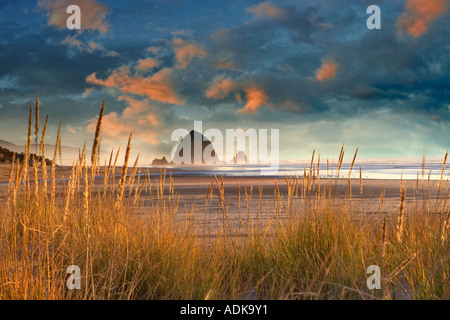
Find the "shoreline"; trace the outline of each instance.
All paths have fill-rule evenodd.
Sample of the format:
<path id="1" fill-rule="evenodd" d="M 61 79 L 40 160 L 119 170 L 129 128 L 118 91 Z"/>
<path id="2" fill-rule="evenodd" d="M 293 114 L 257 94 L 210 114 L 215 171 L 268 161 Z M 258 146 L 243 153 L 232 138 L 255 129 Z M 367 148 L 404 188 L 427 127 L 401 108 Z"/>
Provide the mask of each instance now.
<path id="1" fill-rule="evenodd" d="M 153 176 L 159 176 L 160 173 L 165 171 L 167 176 L 196 178 L 209 177 L 214 178 L 214 176 L 242 179 L 285 179 L 285 177 L 296 177 L 302 178 L 303 174 L 299 168 L 298 172 L 269 175 L 259 174 L 223 174 L 224 171 L 219 171 L 216 173 L 212 170 L 202 170 L 194 171 L 192 167 L 152 167 L 144 166 L 142 167 L 137 167 L 137 171 L 141 171 L 141 176 L 146 174 L 147 170 Z M 418 181 L 422 181 L 421 173 L 414 178 L 407 176 L 403 178 L 390 178 L 382 177 L 378 178 L 370 177 L 365 177 L 363 173 L 362 181 Z M 56 180 L 66 180 L 70 178 L 72 166 L 56 166 Z M 0 164 L 0 185 L 8 185 L 11 166 L 10 164 Z M 348 181 L 348 175 L 340 173 L 340 177 L 329 175 L 320 175 L 320 180 L 343 180 Z M 100 166 L 100 173 L 95 179 L 101 179 L 105 177 L 101 173 L 105 171 L 105 166 Z M 440 181 L 440 171 L 439 174 L 434 174 L 429 182 Z M 115 176 L 120 176 L 122 172 L 122 166 L 116 167 Z M 444 170 L 443 181 L 447 181 L 450 175 L 450 171 L 446 173 Z M 356 173 L 352 173 L 351 181 L 359 181 L 360 177 L 356 177 Z M 38 173 L 38 177 L 39 183 L 43 181 L 41 170 L 39 168 Z M 47 181 L 51 181 L 51 173 L 48 166 L 48 177 Z M 132 168 L 128 166 L 127 178 L 131 175 L 130 171 Z M 428 173 L 425 173 L 423 181 L 428 181 Z M 33 169 L 30 165 L 29 172 Z M 233 173 L 233 169 L 227 172 Z M 114 175 L 110 173 L 110 178 Z M 139 175 L 136 172 L 136 177 Z"/>

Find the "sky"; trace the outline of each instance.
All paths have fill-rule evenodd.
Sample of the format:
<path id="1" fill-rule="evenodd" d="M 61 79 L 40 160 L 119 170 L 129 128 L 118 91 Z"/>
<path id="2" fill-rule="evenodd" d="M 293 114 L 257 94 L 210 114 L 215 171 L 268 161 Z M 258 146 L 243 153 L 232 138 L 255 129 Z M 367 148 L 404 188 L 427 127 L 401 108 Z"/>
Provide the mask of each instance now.
<path id="1" fill-rule="evenodd" d="M 42 121 L 49 113 L 48 144 L 55 140 L 58 124 L 62 123 L 62 143 L 66 146 L 91 146 L 99 111 L 104 97 L 106 101 L 101 140 L 103 152 L 125 144 L 133 130 L 132 157 L 140 153 L 140 163 L 146 164 L 156 157 L 169 156 L 175 142 L 171 141 L 171 133 L 178 128 L 192 129 L 195 120 L 203 120 L 203 128 L 234 129 L 280 129 L 280 159 L 284 161 L 309 158 L 313 149 L 324 157 L 337 159 L 342 143 L 350 155 L 359 147 L 358 157 L 373 159 L 421 158 L 424 151 L 429 156 L 444 156 L 450 141 L 450 3 L 446 0 L 380 0 L 340 1 L 322 0 L 240 1 L 146 0 L 115 1 L 95 0 L 1 0 L 0 5 L 0 139 L 23 145 L 26 139 L 29 107 L 39 89 Z M 68 30 L 66 7 L 74 4 L 81 8 L 81 30 Z M 366 22 L 370 15 L 366 11 L 371 4 L 381 8 L 381 29 L 367 29 Z"/>

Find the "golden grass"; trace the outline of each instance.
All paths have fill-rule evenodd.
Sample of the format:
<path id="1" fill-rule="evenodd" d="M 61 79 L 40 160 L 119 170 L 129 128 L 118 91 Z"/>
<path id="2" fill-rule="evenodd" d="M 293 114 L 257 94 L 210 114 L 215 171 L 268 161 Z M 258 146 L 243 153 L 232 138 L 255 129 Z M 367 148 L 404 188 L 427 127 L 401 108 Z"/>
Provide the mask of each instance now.
<path id="1" fill-rule="evenodd" d="M 216 181 L 205 190 L 206 207 L 217 205 L 218 230 L 211 230 L 211 214 L 200 222 L 200 213 L 195 206 L 179 211 L 179 196 L 175 192 L 173 179 L 161 171 L 159 178 L 151 179 L 148 171 L 139 175 L 137 158 L 130 176 L 126 176 L 131 144 L 130 133 L 120 180 L 115 185 L 115 170 L 119 149 L 113 162 L 113 150 L 108 164 L 101 168 L 96 158 L 91 158 L 92 166 L 88 166 L 85 146 L 72 169 L 70 179 L 61 185 L 62 192 L 55 192 L 56 148 L 53 161 L 50 197 L 48 201 L 46 160 L 41 163 L 44 183 L 34 183 L 27 174 L 27 163 L 12 162 L 6 203 L 0 207 L 0 299 L 245 299 L 251 292 L 261 299 L 449 299 L 450 246 L 449 241 L 450 210 L 446 205 L 448 195 L 435 198 L 424 197 L 420 206 L 407 197 L 406 184 L 401 188 L 398 218 L 383 213 L 384 189 L 381 193 L 379 214 L 369 215 L 351 195 L 350 179 L 348 197 L 338 198 L 331 179 L 321 182 L 319 172 L 320 154 L 316 173 L 314 169 L 314 150 L 309 171 L 305 168 L 303 177 L 286 177 L 287 195 L 282 193 L 276 181 L 272 207 L 262 199 L 262 187 L 258 188 L 257 215 L 251 214 L 253 188 L 244 188 L 246 214 L 241 216 L 241 200 L 239 187 L 239 218 L 237 225 L 231 224 L 229 205 L 222 178 L 216 177 Z M 381 290 L 369 290 L 366 286 L 366 268 L 374 264 L 380 266 L 383 278 Z M 70 290 L 66 287 L 67 269 L 71 265 L 81 266 L 82 290 Z M 103 104 L 91 154 L 99 157 L 98 151 Z M 45 156 L 45 137 L 48 115 L 41 137 L 40 153 Z M 344 158 L 343 145 L 335 169 L 339 174 Z M 94 181 L 97 173 L 104 173 L 104 181 Z M 446 186 L 441 179 L 438 190 L 443 195 Z M 141 199 L 141 193 L 153 196 L 150 200 Z M 327 160 L 327 175 L 334 165 Z M 362 175 L 360 166 L 360 188 L 362 194 Z M 61 145 L 59 130 L 56 145 Z M 27 192 L 33 182 L 35 191 Z M 427 190 L 432 188 L 428 179 Z M 429 208 L 441 208 L 435 212 Z M 33 163 L 35 173 L 38 165 Z"/>
<path id="2" fill-rule="evenodd" d="M 36 154 L 38 153 L 37 149 L 39 130 L 39 91 L 38 89 L 36 94 L 35 113 L 35 140 L 36 150 Z"/>

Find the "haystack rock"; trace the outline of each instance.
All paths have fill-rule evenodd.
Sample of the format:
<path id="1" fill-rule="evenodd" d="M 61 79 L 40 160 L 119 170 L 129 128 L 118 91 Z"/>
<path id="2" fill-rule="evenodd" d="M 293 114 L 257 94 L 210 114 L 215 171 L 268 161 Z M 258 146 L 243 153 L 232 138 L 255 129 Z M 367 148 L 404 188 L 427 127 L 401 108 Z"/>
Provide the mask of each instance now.
<path id="1" fill-rule="evenodd" d="M 248 162 L 248 160 L 244 152 L 243 151 L 239 151 L 233 159 L 233 163 L 236 164 L 247 164 Z"/>
<path id="2" fill-rule="evenodd" d="M 182 164 L 186 165 L 195 164 L 213 164 L 218 162 L 218 157 L 216 153 L 210 140 L 197 131 L 191 130 L 189 134 L 185 136 L 177 146 L 174 156 L 173 162 L 176 164 Z M 187 154 L 184 158 L 183 156 L 185 150 L 189 150 L 190 147 L 190 158 Z M 196 143 L 201 143 L 201 148 L 195 148 Z M 210 159 L 204 159 L 207 153 Z M 195 152 L 197 151 L 197 158 Z M 196 163 L 196 158 L 198 159 Z"/>

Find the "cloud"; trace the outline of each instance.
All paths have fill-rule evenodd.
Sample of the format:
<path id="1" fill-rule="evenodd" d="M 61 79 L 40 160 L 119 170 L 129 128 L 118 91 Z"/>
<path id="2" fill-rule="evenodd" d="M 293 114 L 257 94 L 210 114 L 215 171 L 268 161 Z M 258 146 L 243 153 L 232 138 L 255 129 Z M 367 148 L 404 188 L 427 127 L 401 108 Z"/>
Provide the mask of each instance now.
<path id="1" fill-rule="evenodd" d="M 405 12 L 400 17 L 397 24 L 400 33 L 407 33 L 411 35 L 415 38 L 417 38 L 427 32 L 430 25 L 437 17 L 445 12 L 448 0 L 408 0 L 405 6 Z"/>
<path id="2" fill-rule="evenodd" d="M 88 96 L 94 89 L 95 88 L 87 88 L 86 90 L 85 88 L 84 94 L 83 92 L 82 98 L 84 98 Z"/>
<path id="3" fill-rule="evenodd" d="M 230 92 L 238 88 L 238 82 L 237 84 L 234 80 L 227 78 L 222 77 L 224 76 L 218 76 L 213 80 L 213 84 L 207 89 L 205 96 L 208 98 L 213 99 L 223 99 L 228 96 Z"/>
<path id="4" fill-rule="evenodd" d="M 38 2 L 38 6 L 46 11 L 47 11 L 48 21 L 48 25 L 54 26 L 62 29 L 67 28 L 66 22 L 70 15 L 66 13 L 67 7 L 71 5 L 78 5 L 81 10 L 81 25 L 82 29 L 79 31 L 88 30 L 97 31 L 103 34 L 109 31 L 109 27 L 106 21 L 106 17 L 109 13 L 107 5 L 96 0 L 42 0 Z"/>
<path id="5" fill-rule="evenodd" d="M 117 99 L 120 101 L 125 101 L 127 105 L 122 114 L 124 119 L 130 119 L 137 118 L 137 122 L 141 125 L 146 125 L 159 126 L 159 121 L 156 115 L 152 113 L 148 113 L 152 108 L 152 107 L 149 101 L 145 99 L 143 100 L 137 100 L 132 98 L 128 96 L 121 96 Z"/>
<path id="6" fill-rule="evenodd" d="M 149 99 L 165 103 L 178 104 L 183 103 L 183 100 L 179 98 L 173 86 L 172 79 L 172 69 L 168 68 L 165 68 L 148 77 L 144 77 L 137 73 L 131 75 L 129 66 L 123 66 L 116 69 L 104 80 L 98 79 L 96 73 L 93 73 L 86 78 L 86 81 L 91 84 L 100 85 L 106 87 L 119 89 L 123 93 L 129 93 L 148 97 Z"/>
<path id="7" fill-rule="evenodd" d="M 102 128 L 102 134 L 106 143 L 112 143 L 116 144 L 118 140 L 123 141 L 127 139 L 131 131 L 133 131 L 133 137 L 142 142 L 154 145 L 159 144 L 158 135 L 161 133 L 160 128 L 160 122 L 152 106 L 149 101 L 145 99 L 141 100 L 134 99 L 128 96 L 120 96 L 119 100 L 125 102 L 127 106 L 120 116 L 117 112 L 111 112 L 103 117 Z M 86 130 L 91 133 L 95 132 L 97 117 L 90 120 Z"/>
<path id="8" fill-rule="evenodd" d="M 334 62 L 330 60 L 324 60 L 321 67 L 316 71 L 316 80 L 320 81 L 321 82 L 327 80 L 332 79 L 335 77 L 337 70 L 337 64 Z"/>
<path id="9" fill-rule="evenodd" d="M 257 5 L 255 5 L 246 9 L 247 12 L 251 12 L 254 16 L 256 19 L 267 18 L 278 18 L 282 16 L 282 10 L 279 8 L 273 5 L 268 2 L 264 2 Z"/>
<path id="10" fill-rule="evenodd" d="M 284 110 L 293 111 L 300 111 L 304 109 L 300 104 L 295 101 L 289 99 L 284 101 L 283 102 L 281 105 Z"/>
<path id="11" fill-rule="evenodd" d="M 181 69 L 185 69 L 194 57 L 201 58 L 205 58 L 207 55 L 206 49 L 202 46 L 197 46 L 196 44 L 190 43 L 185 41 L 180 38 L 174 38 L 172 41 L 175 53 L 175 57 L 177 62 L 176 68 Z"/>
<path id="12" fill-rule="evenodd" d="M 0 78 L 0 90 L 5 89 L 13 89 L 18 87 L 18 77 L 10 75 L 11 74 L 6 74 Z"/>
<path id="13" fill-rule="evenodd" d="M 247 102 L 243 109 L 239 110 L 238 111 L 239 114 L 254 114 L 259 108 L 261 106 L 266 103 L 268 99 L 267 96 L 263 90 L 257 87 L 247 87 L 245 90 L 247 101 Z"/>
<path id="14" fill-rule="evenodd" d="M 44 25 L 37 25 L 31 16 L 19 15 L 12 6 L 6 6 L 4 14 L 12 20 L 1 23 L 0 50 L 1 54 L 0 86 L 12 86 L 9 79 L 1 79 L 8 74 L 18 78 L 10 90 L 0 89 L 1 119 L 12 119 L 11 126 L 4 120 L 2 133 L 17 137 L 17 123 L 23 123 L 22 110 L 38 86 L 55 122 L 68 121 L 79 133 L 78 137 L 67 136 L 71 140 L 82 144 L 85 138 L 86 119 L 96 117 L 99 100 L 105 94 L 109 102 L 107 112 L 116 111 L 115 118 L 111 116 L 111 123 L 128 124 L 123 134 L 124 140 L 132 129 L 135 134 L 142 126 L 165 130 L 186 126 L 193 119 L 205 119 L 209 126 L 228 127 L 237 121 L 243 125 L 260 127 L 292 125 L 296 130 L 302 125 L 322 119 L 331 119 L 337 123 L 350 116 L 363 117 L 372 111 L 381 111 L 388 106 L 409 118 L 414 117 L 425 126 L 440 128 L 448 137 L 450 114 L 448 85 L 450 72 L 449 47 L 444 40 L 448 38 L 449 12 L 426 24 L 428 32 L 417 41 L 404 41 L 397 35 L 399 17 L 409 12 L 405 6 L 408 1 L 381 0 L 379 4 L 383 10 L 383 30 L 395 32 L 365 32 L 364 17 L 368 0 L 357 2 L 348 1 L 336 11 L 336 3 L 308 0 L 302 2 L 259 0 L 216 9 L 199 5 L 188 15 L 182 14 L 187 6 L 179 6 L 180 21 L 169 18 L 175 14 L 171 6 L 162 2 L 156 13 L 148 1 L 138 13 L 130 4 L 114 3 L 114 15 L 105 17 L 118 32 L 106 37 L 97 31 L 71 32 L 46 25 L 47 17 L 41 15 Z M 203 45 L 207 56 L 202 59 L 195 55 L 176 56 L 174 38 L 181 38 L 179 49 L 188 44 Z M 352 136 L 331 132 L 329 136 L 320 136 L 314 142 L 327 141 L 332 136 L 338 144 Z M 269 1 L 281 11 L 282 15 L 271 14 L 268 6 L 254 6 L 253 12 L 245 9 L 263 1 Z M 97 44 L 121 53 L 120 59 L 106 59 Z M 333 81 L 327 72 L 321 57 L 337 63 Z M 149 91 L 149 82 L 155 82 L 166 71 L 167 81 Z M 187 101 L 183 106 L 168 106 L 156 101 L 181 101 L 181 97 Z M 154 148 L 143 146 L 143 150 L 163 150 L 168 143 L 160 136 L 161 144 Z M 246 87 L 261 88 L 264 94 L 247 94 Z M 67 35 L 83 43 L 74 43 L 59 44 Z M 173 31 L 188 26 L 193 32 L 174 35 Z M 149 56 L 160 63 L 154 67 L 144 62 Z M 379 145 L 367 141 L 366 146 L 379 150 Z M 94 54 L 83 54 L 82 59 L 72 59 L 79 52 Z M 443 137 L 438 143 L 444 147 L 449 143 Z M 236 112 L 243 113 L 255 112 L 248 117 Z M 413 38 L 405 27 L 405 36 Z M 317 125 L 317 131 L 323 130 L 323 125 Z M 159 109 L 145 108 L 152 104 Z M 163 94 L 165 86 L 170 94 Z M 81 100 L 84 91 L 87 99 Z M 89 74 L 91 82 L 86 83 Z"/>
<path id="15" fill-rule="evenodd" d="M 261 106 L 267 102 L 268 98 L 265 92 L 260 88 L 254 85 L 251 85 L 240 83 L 228 78 L 224 78 L 223 76 L 217 76 L 213 81 L 213 83 L 207 90 L 205 94 L 206 98 L 217 100 L 226 98 L 232 91 L 241 90 L 245 92 L 246 99 L 247 101 L 243 109 L 237 111 L 240 114 L 254 114 L 259 108 Z M 238 103 L 242 103 L 243 101 L 242 95 L 238 92 L 235 96 L 235 98 Z"/>
<path id="16" fill-rule="evenodd" d="M 138 62 L 138 64 L 135 69 L 141 71 L 145 71 L 149 69 L 153 68 L 159 65 L 159 62 L 156 60 L 151 58 L 147 58 L 145 59 L 140 59 Z"/>
<path id="17" fill-rule="evenodd" d="M 112 112 L 107 114 L 103 117 L 102 126 L 102 132 L 109 138 L 122 138 L 127 135 L 131 131 L 129 126 L 121 121 L 121 120 L 118 116 L 117 112 Z M 97 121 L 97 118 L 94 118 L 89 121 L 89 125 L 87 127 L 87 131 L 91 133 L 95 132 L 96 125 Z"/>
<path id="18" fill-rule="evenodd" d="M 233 61 L 231 61 L 223 59 L 217 59 L 216 64 L 215 62 L 215 67 L 219 68 L 220 69 L 225 69 L 236 70 L 236 67 Z"/>
<path id="19" fill-rule="evenodd" d="M 68 36 L 60 42 L 63 44 L 70 46 L 68 47 L 74 47 L 80 51 L 81 52 L 91 53 L 91 54 L 97 51 L 98 51 L 102 52 L 105 56 L 114 57 L 118 55 L 118 53 L 114 51 L 110 51 L 106 50 L 103 46 L 93 41 L 91 41 L 87 44 L 84 43 L 77 39 L 79 34 L 76 34 L 72 36 Z"/>

